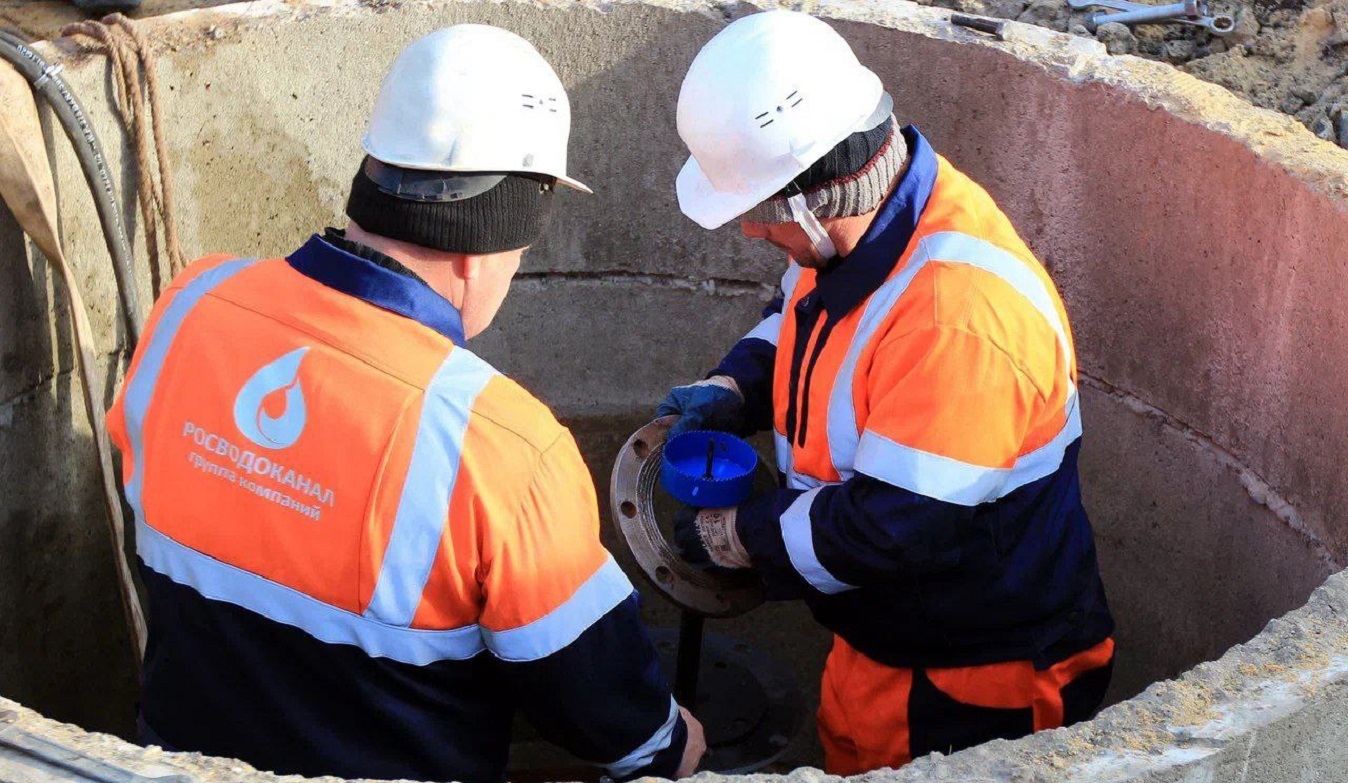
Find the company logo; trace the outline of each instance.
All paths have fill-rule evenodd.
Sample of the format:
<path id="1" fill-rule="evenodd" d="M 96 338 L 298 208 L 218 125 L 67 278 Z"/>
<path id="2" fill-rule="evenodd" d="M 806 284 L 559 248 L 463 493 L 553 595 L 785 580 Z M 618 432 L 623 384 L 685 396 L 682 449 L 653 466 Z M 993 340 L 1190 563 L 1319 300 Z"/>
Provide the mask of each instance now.
<path id="1" fill-rule="evenodd" d="M 283 449 L 295 444 L 306 425 L 306 406 L 301 384 L 298 377 L 301 362 L 310 347 L 303 347 L 286 354 L 258 370 L 240 389 L 234 404 L 234 417 L 236 425 L 243 435 L 258 446 L 273 449 Z M 280 413 L 274 417 L 268 409 Z"/>

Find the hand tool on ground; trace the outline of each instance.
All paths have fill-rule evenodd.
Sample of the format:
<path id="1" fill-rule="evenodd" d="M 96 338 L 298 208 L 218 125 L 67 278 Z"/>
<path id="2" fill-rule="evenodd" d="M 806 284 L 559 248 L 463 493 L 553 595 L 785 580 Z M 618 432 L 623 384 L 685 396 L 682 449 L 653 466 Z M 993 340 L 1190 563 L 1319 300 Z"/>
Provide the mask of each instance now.
<path id="1" fill-rule="evenodd" d="M 1205 0 L 1188 0 L 1162 5 L 1152 5 L 1124 0 L 1068 0 L 1070 7 L 1075 10 L 1097 7 L 1109 9 L 1117 13 L 1096 12 L 1089 20 L 1091 24 L 1097 27 L 1102 24 L 1113 22 L 1129 25 L 1148 23 L 1178 23 L 1203 27 L 1218 35 L 1226 35 L 1234 31 L 1234 17 L 1224 14 L 1210 15 Z"/>

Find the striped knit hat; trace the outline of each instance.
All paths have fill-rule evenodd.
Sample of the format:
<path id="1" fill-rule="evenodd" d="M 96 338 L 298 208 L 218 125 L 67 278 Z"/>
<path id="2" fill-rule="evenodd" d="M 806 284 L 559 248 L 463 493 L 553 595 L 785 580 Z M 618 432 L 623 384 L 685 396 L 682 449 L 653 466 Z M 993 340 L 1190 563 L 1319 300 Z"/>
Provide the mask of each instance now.
<path id="1" fill-rule="evenodd" d="M 880 206 L 895 177 L 903 170 L 908 152 L 893 114 L 874 129 L 853 133 L 775 195 L 743 215 L 740 220 L 754 223 L 775 224 L 795 222 L 787 199 L 799 192 L 805 196 L 808 208 L 820 219 L 864 215 Z"/>

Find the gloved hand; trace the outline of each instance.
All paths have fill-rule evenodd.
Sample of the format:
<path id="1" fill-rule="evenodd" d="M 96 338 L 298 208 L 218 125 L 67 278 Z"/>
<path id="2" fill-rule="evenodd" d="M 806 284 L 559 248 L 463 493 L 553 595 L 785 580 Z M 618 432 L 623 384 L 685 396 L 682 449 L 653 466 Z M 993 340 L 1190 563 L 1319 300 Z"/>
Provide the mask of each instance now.
<path id="1" fill-rule="evenodd" d="M 744 399 L 735 381 L 731 377 L 718 375 L 696 383 L 673 388 L 656 410 L 656 417 L 678 415 L 682 418 L 670 429 L 667 437 L 672 438 L 687 431 L 698 430 L 715 430 L 738 433 L 744 427 L 743 416 Z"/>
<path id="2" fill-rule="evenodd" d="M 736 508 L 718 509 L 700 509 L 690 506 L 683 506 L 675 517 L 674 539 L 682 559 L 694 566 L 708 568 L 740 569 L 751 567 L 751 561 L 739 538 L 735 525 L 737 513 Z"/>

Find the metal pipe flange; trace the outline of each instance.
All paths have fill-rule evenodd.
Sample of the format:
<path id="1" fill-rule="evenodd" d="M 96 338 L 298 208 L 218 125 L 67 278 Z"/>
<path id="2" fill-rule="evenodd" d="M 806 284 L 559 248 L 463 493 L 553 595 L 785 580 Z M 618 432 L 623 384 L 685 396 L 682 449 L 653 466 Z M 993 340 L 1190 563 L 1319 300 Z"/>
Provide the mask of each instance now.
<path id="1" fill-rule="evenodd" d="M 632 434 L 617 455 L 611 479 L 611 512 L 618 535 L 632 553 L 640 569 L 649 582 L 677 607 L 709 617 L 724 618 L 741 615 L 760 605 L 764 599 L 763 585 L 752 571 L 706 571 L 693 567 L 680 558 L 663 533 L 656 514 L 656 498 L 661 470 L 663 448 L 669 428 L 679 419 L 676 415 L 653 420 Z M 766 470 L 761 459 L 758 469 Z"/>

